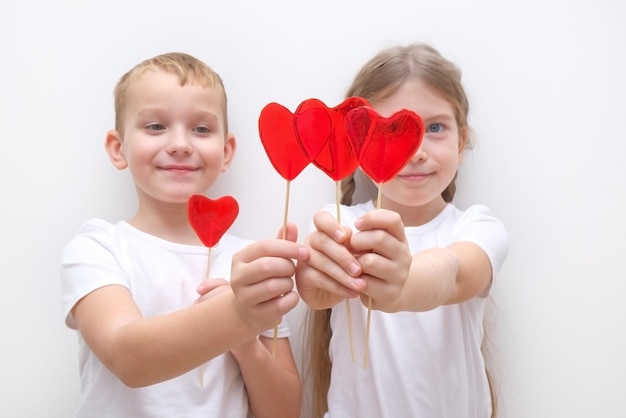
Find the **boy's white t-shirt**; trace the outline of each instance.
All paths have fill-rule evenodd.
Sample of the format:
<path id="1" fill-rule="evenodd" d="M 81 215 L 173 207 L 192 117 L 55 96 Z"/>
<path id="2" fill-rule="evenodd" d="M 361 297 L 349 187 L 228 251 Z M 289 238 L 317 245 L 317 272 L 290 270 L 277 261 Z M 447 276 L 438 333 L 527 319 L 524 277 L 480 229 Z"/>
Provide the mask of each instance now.
<path id="1" fill-rule="evenodd" d="M 491 416 L 490 394 L 481 347 L 483 339 L 483 318 L 488 290 L 484 294 L 459 304 L 442 306 L 427 312 L 410 312 L 388 313 L 372 310 L 367 368 L 363 367 L 367 308 L 356 298 L 350 300 L 355 363 L 351 358 L 346 306 L 343 302 L 332 308 L 331 320 L 332 334 L 329 350 L 332 366 L 331 382 L 327 400 L 330 409 L 325 418 L 344 418 L 348 417 L 371 418 L 423 417 L 434 418 L 487 418 Z M 425 225 L 405 228 L 411 253 L 434 247 L 444 247 L 456 241 L 469 241 L 477 244 L 486 252 L 492 264 L 494 281 L 508 251 L 508 236 L 503 224 L 483 205 L 473 205 L 464 212 L 449 203 L 440 214 Z M 344 225 L 353 227 L 355 219 L 375 209 L 371 201 L 359 205 L 341 207 L 341 218 Z M 324 208 L 332 214 L 337 210 L 333 204 Z"/>
<path id="2" fill-rule="evenodd" d="M 170 242 L 145 233 L 122 221 L 114 225 L 94 218 L 84 224 L 75 238 L 69 242 L 63 253 L 61 273 L 63 305 L 67 327 L 77 329 L 70 311 L 79 300 L 94 290 L 107 285 L 121 285 L 129 289 L 144 317 L 153 317 L 190 306 L 199 297 L 195 289 L 206 277 L 208 262 L 208 247 L 185 245 Z M 200 368 L 195 369 L 173 379 L 142 388 L 128 388 L 99 361 L 78 332 L 79 350 L 79 368 L 81 383 L 81 396 L 75 417 L 121 418 L 162 417 L 223 417 L 244 418 L 249 416 L 247 396 L 238 364 L 229 352 L 207 362 L 203 368 L 204 382 L 200 385 Z M 229 280 L 233 254 L 251 242 L 226 233 L 216 247 L 212 248 L 211 277 Z M 290 332 L 286 321 L 282 321 L 278 333 L 279 338 L 287 337 Z M 262 335 L 273 337 L 273 329 Z"/>

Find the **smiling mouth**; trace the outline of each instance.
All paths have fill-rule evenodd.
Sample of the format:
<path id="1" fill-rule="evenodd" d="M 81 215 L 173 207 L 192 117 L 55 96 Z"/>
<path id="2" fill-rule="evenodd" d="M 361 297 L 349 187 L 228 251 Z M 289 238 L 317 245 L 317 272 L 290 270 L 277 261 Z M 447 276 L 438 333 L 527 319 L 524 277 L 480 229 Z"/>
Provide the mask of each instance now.
<path id="1" fill-rule="evenodd" d="M 424 179 L 430 176 L 430 174 L 420 173 L 405 173 L 407 174 L 402 174 L 398 175 L 398 177 L 406 179 L 416 179 L 414 180 Z"/>
<path id="2" fill-rule="evenodd" d="M 167 172 L 182 173 L 188 173 L 196 171 L 197 169 L 193 167 L 181 166 L 162 166 L 164 167 L 160 167 L 160 169 Z"/>

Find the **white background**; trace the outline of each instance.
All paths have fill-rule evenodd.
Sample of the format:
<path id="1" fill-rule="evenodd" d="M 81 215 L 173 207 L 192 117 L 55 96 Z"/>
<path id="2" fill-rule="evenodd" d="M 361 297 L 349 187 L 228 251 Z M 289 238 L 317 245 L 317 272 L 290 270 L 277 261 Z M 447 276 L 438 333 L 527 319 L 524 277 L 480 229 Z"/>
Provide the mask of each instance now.
<path id="1" fill-rule="evenodd" d="M 0 4 L 1 233 L 0 238 L 0 417 L 70 417 L 79 395 L 76 336 L 63 323 L 58 272 L 61 249 L 83 221 L 96 216 L 112 221 L 130 217 L 136 201 L 128 173 L 115 171 L 102 148 L 106 130 L 114 125 L 112 91 L 117 79 L 135 63 L 159 53 L 182 50 L 206 61 L 223 76 L 229 96 L 231 129 L 240 141 L 234 165 L 211 194 L 233 194 L 243 208 L 232 232 L 248 238 L 272 237 L 282 222 L 285 182 L 272 168 L 260 144 L 257 131 L 258 114 L 264 105 L 275 100 L 293 110 L 301 100 L 315 96 L 333 107 L 340 102 L 356 70 L 382 46 L 425 40 L 461 66 L 471 103 L 471 121 L 477 144 L 464 161 L 457 204 L 485 203 L 505 222 L 511 237 L 510 253 L 494 292 L 495 305 L 489 317 L 488 331 L 499 384 L 500 418 L 626 417 L 626 253 L 626 81 L 626 3 L 618 0 L 436 1 L 398 0 L 236 1 L 55 1 L 35 0 Z M 313 211 L 334 200 L 334 183 L 311 165 L 292 184 L 290 218 L 305 229 Z"/>

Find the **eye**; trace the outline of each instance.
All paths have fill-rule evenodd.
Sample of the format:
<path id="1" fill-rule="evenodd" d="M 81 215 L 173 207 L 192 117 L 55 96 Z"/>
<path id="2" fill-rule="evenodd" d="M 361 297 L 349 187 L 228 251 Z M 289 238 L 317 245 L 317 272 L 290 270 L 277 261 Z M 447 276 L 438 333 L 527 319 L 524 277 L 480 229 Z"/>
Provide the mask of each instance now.
<path id="1" fill-rule="evenodd" d="M 434 124 L 430 124 L 427 128 L 427 132 L 432 133 L 438 133 L 442 131 L 443 129 L 443 125 L 440 123 L 432 123 Z"/>
<path id="2" fill-rule="evenodd" d="M 147 130 L 157 131 L 164 130 L 165 128 L 165 126 L 161 124 L 157 123 L 153 123 L 148 125 L 145 127 Z"/>
<path id="3" fill-rule="evenodd" d="M 194 131 L 201 134 L 207 134 L 211 132 L 211 131 L 208 127 L 204 126 L 199 126 L 195 128 L 194 127 Z"/>

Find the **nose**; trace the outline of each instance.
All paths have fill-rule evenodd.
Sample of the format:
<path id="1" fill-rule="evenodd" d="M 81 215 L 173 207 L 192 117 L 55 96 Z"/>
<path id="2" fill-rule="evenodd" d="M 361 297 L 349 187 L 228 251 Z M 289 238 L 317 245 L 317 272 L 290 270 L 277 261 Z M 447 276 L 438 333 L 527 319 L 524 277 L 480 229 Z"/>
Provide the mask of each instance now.
<path id="1" fill-rule="evenodd" d="M 170 135 L 166 150 L 170 154 L 178 155 L 183 154 L 190 154 L 192 149 L 190 141 L 187 133 L 183 131 L 173 130 Z"/>
<path id="2" fill-rule="evenodd" d="M 425 161 L 428 157 L 428 156 L 424 147 L 422 143 L 418 149 L 411 159 L 412 162 L 420 162 Z"/>

